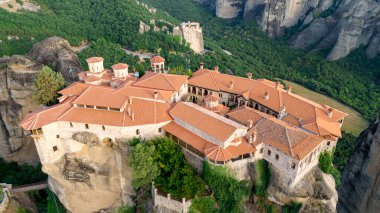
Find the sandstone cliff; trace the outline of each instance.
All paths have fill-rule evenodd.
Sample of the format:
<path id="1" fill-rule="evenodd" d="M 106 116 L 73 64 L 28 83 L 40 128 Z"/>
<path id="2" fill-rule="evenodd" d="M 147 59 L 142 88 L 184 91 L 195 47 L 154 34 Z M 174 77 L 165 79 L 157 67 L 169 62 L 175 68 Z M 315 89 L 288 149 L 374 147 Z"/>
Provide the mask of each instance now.
<path id="1" fill-rule="evenodd" d="M 291 38 L 290 43 L 292 47 L 299 49 L 317 50 L 326 48 L 331 50 L 327 57 L 330 60 L 336 60 L 344 57 L 357 48 L 361 46 L 366 47 L 368 57 L 372 58 L 378 55 L 380 51 L 380 2 L 377 0 L 341 0 L 337 1 L 331 0 L 207 0 L 193 0 L 200 3 L 210 5 L 211 8 L 215 8 L 216 15 L 221 18 L 232 18 L 243 17 L 250 20 L 253 18 L 270 37 L 276 37 L 284 35 L 286 29 L 291 28 L 295 28 L 299 31 Z"/>
<path id="2" fill-rule="evenodd" d="M 98 137 L 95 135 L 92 137 L 81 137 L 81 144 L 82 142 L 86 143 L 80 151 L 66 154 L 62 159 L 55 163 L 43 165 L 43 171 L 49 175 L 49 188 L 57 195 L 60 200 L 69 211 L 77 213 L 87 213 L 98 212 L 102 210 L 109 210 L 124 204 L 132 204 L 131 196 L 133 192 L 131 184 L 131 170 L 127 163 L 127 152 L 116 146 L 111 146 L 107 144 L 96 142 L 95 144 L 93 139 Z M 82 140 L 83 139 L 92 138 L 86 142 Z"/>
<path id="3" fill-rule="evenodd" d="M 12 57 L 2 58 L 0 61 L 0 157 L 7 159 L 13 159 L 18 151 L 27 143 L 33 144 L 31 139 L 24 136 L 22 128 L 19 127 L 19 123 L 23 116 L 36 108 L 38 106 L 30 101 L 31 94 L 33 93 L 34 89 L 33 85 L 34 79 L 38 71 L 42 69 L 42 65 L 33 61 L 26 57 L 22 56 L 14 56 Z M 28 156 L 19 156 L 24 158 L 22 159 L 14 159 L 23 162 L 29 162 Z M 32 161 L 33 163 L 36 158 L 36 153 L 34 153 L 35 156 Z M 33 146 L 29 148 L 33 149 Z"/>
<path id="4" fill-rule="evenodd" d="M 380 130 L 380 113 L 379 116 L 373 124 L 359 136 L 355 150 L 342 175 L 342 183 L 338 190 L 339 194 L 339 199 L 337 207 L 338 212 L 346 213 L 372 213 L 379 212 L 380 206 Z"/>
<path id="5" fill-rule="evenodd" d="M 50 66 L 54 70 L 61 73 L 65 77 L 66 81 L 71 82 L 77 80 L 77 73 L 83 70 L 81 66 L 80 62 L 76 54 L 72 49 L 68 41 L 64 40 L 63 38 L 57 37 L 51 37 L 42 41 L 34 46 L 27 55 L 35 60 L 39 63 Z"/>

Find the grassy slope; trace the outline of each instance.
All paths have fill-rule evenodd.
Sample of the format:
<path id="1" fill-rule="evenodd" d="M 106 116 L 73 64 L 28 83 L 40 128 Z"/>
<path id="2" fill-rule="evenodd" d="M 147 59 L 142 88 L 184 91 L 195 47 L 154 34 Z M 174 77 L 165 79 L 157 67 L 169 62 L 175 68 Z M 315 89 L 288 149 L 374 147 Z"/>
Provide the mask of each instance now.
<path id="1" fill-rule="evenodd" d="M 315 92 L 300 85 L 289 81 L 283 81 L 288 85 L 292 86 L 292 90 L 293 92 L 302 96 L 318 103 L 325 104 L 332 107 L 349 114 L 350 115 L 346 118 L 342 128 L 346 132 L 351 133 L 357 137 L 362 131 L 368 127 L 369 123 L 366 119 L 364 119 L 362 115 L 355 110 L 325 95 Z"/>

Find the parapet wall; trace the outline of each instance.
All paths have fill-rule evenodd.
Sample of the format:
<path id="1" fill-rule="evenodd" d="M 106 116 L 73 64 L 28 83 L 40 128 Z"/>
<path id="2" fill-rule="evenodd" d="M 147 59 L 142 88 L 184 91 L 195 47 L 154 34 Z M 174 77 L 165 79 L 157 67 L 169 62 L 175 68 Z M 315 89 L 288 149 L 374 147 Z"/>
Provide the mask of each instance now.
<path id="1" fill-rule="evenodd" d="M 154 183 L 152 183 L 152 196 L 154 204 L 155 207 L 167 209 L 171 211 L 178 212 L 186 213 L 189 212 L 189 209 L 191 205 L 191 200 L 186 201 L 186 199 L 184 198 L 182 198 L 182 202 L 172 199 L 170 194 L 167 194 L 166 196 L 159 194 L 157 188 L 156 189 Z"/>

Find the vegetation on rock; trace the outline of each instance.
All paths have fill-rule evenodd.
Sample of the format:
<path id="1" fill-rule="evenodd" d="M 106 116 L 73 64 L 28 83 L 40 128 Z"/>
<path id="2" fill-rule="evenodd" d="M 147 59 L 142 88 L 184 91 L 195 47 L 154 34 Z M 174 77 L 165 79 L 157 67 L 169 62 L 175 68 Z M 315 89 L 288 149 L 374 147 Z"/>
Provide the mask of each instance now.
<path id="1" fill-rule="evenodd" d="M 214 197 L 210 196 L 206 196 L 202 197 L 197 197 L 193 199 L 190 208 L 190 213 L 217 213 L 218 211 L 218 209 L 216 207 L 216 202 Z"/>
<path id="2" fill-rule="evenodd" d="M 250 193 L 251 186 L 248 181 L 240 181 L 235 178 L 232 174 L 226 167 L 214 166 L 205 161 L 203 165 L 203 172 L 202 176 L 203 178 L 214 193 L 215 198 L 218 203 L 220 212 L 232 213 L 237 212 L 243 212 L 243 203 L 248 197 Z"/>
<path id="3" fill-rule="evenodd" d="M 36 91 L 34 92 L 32 96 L 33 100 L 41 104 L 46 105 L 51 105 L 57 103 L 57 100 L 56 100 L 58 96 L 57 92 L 62 89 L 65 85 L 65 80 L 62 74 L 58 73 L 54 71 L 50 68 L 46 66 L 39 72 L 38 72 L 34 85 L 36 87 Z"/>
<path id="4" fill-rule="evenodd" d="M 255 195 L 260 196 L 266 196 L 266 190 L 269 184 L 271 173 L 268 162 L 264 160 L 257 160 L 255 164 L 255 174 L 256 176 L 254 185 L 254 189 Z"/>
<path id="5" fill-rule="evenodd" d="M 7 162 L 1 158 L 0 159 L 0 183 L 4 183 L 11 184 L 15 186 L 45 181 L 47 180 L 47 175 L 41 171 L 41 165 L 37 166 L 33 166 L 25 164 L 21 165 L 20 165 L 15 162 Z"/>
<path id="6" fill-rule="evenodd" d="M 180 148 L 169 138 L 157 138 L 147 141 L 142 141 L 138 139 L 134 139 L 130 143 L 132 147 L 130 157 L 131 166 L 133 170 L 135 179 L 133 181 L 136 187 L 150 184 L 153 178 L 158 189 L 162 189 L 164 192 L 169 193 L 173 196 L 179 198 L 185 197 L 186 198 L 191 198 L 205 191 L 205 183 L 197 174 L 195 170 L 188 164 Z"/>

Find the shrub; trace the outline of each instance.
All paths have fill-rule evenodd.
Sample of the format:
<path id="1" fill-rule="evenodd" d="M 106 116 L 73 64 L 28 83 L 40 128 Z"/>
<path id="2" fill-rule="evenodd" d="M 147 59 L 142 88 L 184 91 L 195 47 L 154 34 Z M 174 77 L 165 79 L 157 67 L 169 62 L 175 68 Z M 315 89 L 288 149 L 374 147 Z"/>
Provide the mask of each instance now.
<path id="1" fill-rule="evenodd" d="M 266 190 L 269 184 L 270 179 L 271 175 L 271 172 L 267 161 L 263 160 L 258 160 L 255 165 L 256 173 L 256 181 L 254 185 L 254 190 L 256 195 L 259 196 L 266 196 Z"/>
<path id="2" fill-rule="evenodd" d="M 134 213 L 136 212 L 135 207 L 127 205 L 124 205 L 118 208 L 114 211 L 112 212 L 115 213 Z"/>
<path id="3" fill-rule="evenodd" d="M 332 157 L 330 153 L 326 151 L 325 151 L 321 153 L 319 157 L 319 166 L 322 171 L 327 174 L 330 174 L 332 169 Z"/>
<path id="4" fill-rule="evenodd" d="M 210 196 L 206 196 L 208 197 L 197 197 L 193 199 L 190 208 L 190 212 L 193 213 L 214 213 L 218 212 L 218 209 L 214 206 L 216 205 L 215 198 Z"/>
<path id="5" fill-rule="evenodd" d="M 203 177 L 207 184 L 210 186 L 214 193 L 220 209 L 220 212 L 226 212 L 230 213 L 237 212 L 242 212 L 242 205 L 244 201 L 248 197 L 251 187 L 248 181 L 238 181 L 230 172 L 227 168 L 223 167 L 215 166 L 210 165 L 206 160 L 203 165 Z"/>
<path id="6" fill-rule="evenodd" d="M 284 210 L 281 212 L 286 213 L 298 213 L 301 207 L 302 207 L 302 203 L 295 202 L 291 202 L 291 203 L 285 205 L 282 210 Z"/>

